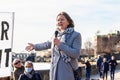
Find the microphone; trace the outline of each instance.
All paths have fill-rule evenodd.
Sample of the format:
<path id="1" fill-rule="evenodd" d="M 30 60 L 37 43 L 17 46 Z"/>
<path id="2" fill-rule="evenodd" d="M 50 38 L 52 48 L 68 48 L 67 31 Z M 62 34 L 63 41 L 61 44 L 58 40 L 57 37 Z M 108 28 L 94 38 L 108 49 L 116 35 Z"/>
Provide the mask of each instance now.
<path id="1" fill-rule="evenodd" d="M 59 31 L 55 31 L 55 38 L 57 38 L 58 32 Z"/>
<path id="2" fill-rule="evenodd" d="M 55 38 L 57 38 L 58 32 L 59 31 L 55 31 Z M 55 43 L 54 46 L 55 48 Z"/>

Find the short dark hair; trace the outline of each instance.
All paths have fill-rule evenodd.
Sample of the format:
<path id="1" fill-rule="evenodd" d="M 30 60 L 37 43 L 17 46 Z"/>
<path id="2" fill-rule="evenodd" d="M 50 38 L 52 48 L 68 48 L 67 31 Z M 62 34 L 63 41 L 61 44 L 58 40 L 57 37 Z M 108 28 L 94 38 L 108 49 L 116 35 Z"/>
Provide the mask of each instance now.
<path id="1" fill-rule="evenodd" d="M 57 17 L 61 15 L 64 15 L 67 20 L 69 23 L 68 27 L 66 28 L 70 27 L 74 27 L 74 23 L 72 19 L 68 14 L 69 13 L 64 12 L 60 12 L 57 16 Z"/>
<path id="2" fill-rule="evenodd" d="M 28 63 L 33 67 L 33 65 L 32 61 L 26 61 L 25 64 Z"/>

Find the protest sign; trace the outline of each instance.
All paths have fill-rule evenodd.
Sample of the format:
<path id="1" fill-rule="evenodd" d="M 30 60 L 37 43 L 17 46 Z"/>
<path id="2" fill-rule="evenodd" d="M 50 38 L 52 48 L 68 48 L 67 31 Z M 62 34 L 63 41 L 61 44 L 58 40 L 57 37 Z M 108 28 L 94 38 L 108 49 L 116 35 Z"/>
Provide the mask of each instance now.
<path id="1" fill-rule="evenodd" d="M 12 52 L 13 38 L 13 34 L 14 20 L 14 12 L 0 12 L 0 77 L 4 77 L 11 76 L 12 64 L 11 66 L 12 62 L 11 64 L 12 60 Z"/>

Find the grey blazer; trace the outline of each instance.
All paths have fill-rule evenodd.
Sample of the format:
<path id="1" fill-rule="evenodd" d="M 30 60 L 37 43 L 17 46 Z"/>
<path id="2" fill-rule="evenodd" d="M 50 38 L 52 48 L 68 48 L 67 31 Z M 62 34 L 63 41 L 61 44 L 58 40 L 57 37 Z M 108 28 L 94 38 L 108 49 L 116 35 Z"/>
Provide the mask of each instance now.
<path id="1" fill-rule="evenodd" d="M 61 37 L 61 41 L 59 46 L 56 46 L 52 47 L 52 41 L 47 41 L 43 43 L 37 44 L 34 45 L 35 50 L 43 50 L 52 48 L 51 60 L 50 75 L 50 80 L 74 80 L 74 78 L 73 69 L 77 69 L 78 67 L 78 63 L 77 58 L 79 57 L 81 50 L 81 35 L 80 33 L 73 30 L 72 32 L 61 35 L 63 36 L 58 36 Z M 70 63 L 68 62 L 67 64 L 63 59 L 63 57 L 61 57 L 61 54 L 65 54 L 69 57 L 71 58 Z"/>

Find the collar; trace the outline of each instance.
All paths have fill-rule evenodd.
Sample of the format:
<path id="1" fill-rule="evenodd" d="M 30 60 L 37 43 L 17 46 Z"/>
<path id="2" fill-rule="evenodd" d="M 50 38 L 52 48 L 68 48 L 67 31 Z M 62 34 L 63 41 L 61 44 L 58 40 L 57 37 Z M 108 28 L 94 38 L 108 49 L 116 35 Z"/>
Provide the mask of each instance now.
<path id="1" fill-rule="evenodd" d="M 62 32 L 58 29 L 57 28 L 58 34 L 58 36 L 62 36 L 64 34 L 69 34 L 73 32 L 74 30 L 74 28 L 68 28 L 63 32 Z"/>

